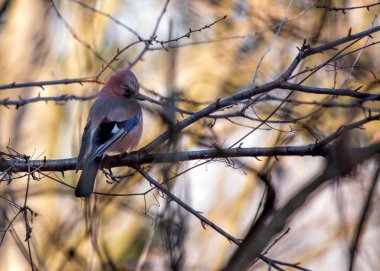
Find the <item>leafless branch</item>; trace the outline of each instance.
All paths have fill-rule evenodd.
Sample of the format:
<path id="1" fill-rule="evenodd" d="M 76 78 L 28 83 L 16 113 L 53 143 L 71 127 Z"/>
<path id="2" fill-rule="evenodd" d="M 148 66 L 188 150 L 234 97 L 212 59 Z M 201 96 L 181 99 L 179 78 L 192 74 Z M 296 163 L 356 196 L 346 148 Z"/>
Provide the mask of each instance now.
<path id="1" fill-rule="evenodd" d="M 143 38 L 133 29 L 122 22 L 111 15 L 95 8 L 80 1 L 76 0 L 68 0 L 79 5 L 86 9 L 87 9 L 95 13 L 99 14 L 108 18 L 117 24 L 121 26 L 136 36 L 139 40 L 143 40 Z"/>
<path id="2" fill-rule="evenodd" d="M 333 158 L 326 164 L 326 168 L 322 174 L 313 180 L 299 191 L 281 208 L 275 211 L 269 222 L 251 229 L 238 249 L 228 263 L 224 269 L 233 271 L 238 270 L 245 270 L 252 260 L 256 259 L 274 235 L 283 230 L 286 222 L 292 214 L 302 206 L 308 198 L 310 198 L 315 191 L 328 181 L 335 178 L 349 174 L 359 164 L 379 153 L 380 143 L 378 143 L 362 149 L 351 156 L 354 160 L 350 161 L 349 167 L 343 168 L 337 165 L 337 161 L 333 160 Z"/>
<path id="3" fill-rule="evenodd" d="M 366 5 L 357 6 L 347 7 L 332 7 L 325 5 L 318 5 L 317 8 L 329 10 L 327 11 L 333 11 L 337 12 L 341 11 L 344 14 L 346 14 L 347 11 L 349 11 L 357 9 L 366 9 L 369 11 L 371 7 L 373 7 L 379 5 L 380 5 L 380 2 L 375 3 Z"/>
<path id="4" fill-rule="evenodd" d="M 232 242 L 237 245 L 241 242 L 240 241 L 231 235 L 226 232 L 211 221 L 202 215 L 201 212 L 195 210 L 169 191 L 166 187 L 162 185 L 143 170 L 136 166 L 134 168 L 147 180 L 156 187 L 167 195 L 170 199 L 171 200 L 175 202 L 183 208 L 199 219 L 201 222 L 204 229 L 206 225 L 209 226 Z"/>
<path id="5" fill-rule="evenodd" d="M 356 226 L 350 246 L 349 265 L 349 269 L 347 270 L 353 271 L 355 266 L 355 261 L 358 250 L 359 245 L 361 236 L 362 236 L 364 228 L 368 218 L 371 206 L 371 201 L 372 201 L 377 184 L 379 181 L 380 171 L 379 160 L 377 160 L 377 168 L 369 188 L 368 194 L 365 201 L 359 217 L 359 220 Z"/>
<path id="6" fill-rule="evenodd" d="M 92 46 L 83 39 L 81 38 L 79 34 L 77 34 L 72 26 L 65 20 L 56 6 L 54 2 L 54 0 L 50 0 L 52 6 L 59 19 L 60 19 L 66 28 L 70 33 L 74 39 L 78 41 L 81 45 L 87 49 L 98 59 L 104 63 L 106 63 L 106 61 L 96 50 L 92 48 Z"/>
<path id="7" fill-rule="evenodd" d="M 344 144 L 343 150 L 339 150 L 339 145 L 354 130 L 369 130 L 380 121 L 380 94 L 375 87 L 379 82 L 374 65 L 370 65 L 363 59 L 380 43 L 373 34 L 380 31 L 380 26 L 375 26 L 377 15 L 369 29 L 352 35 L 351 28 L 346 36 L 327 43 L 318 38 L 306 39 L 297 47 L 298 53 L 287 64 L 283 62 L 278 77 L 260 85 L 256 83 L 260 66 L 278 36 L 291 26 L 284 26 L 294 18 L 304 14 L 319 2 L 288 20 L 287 16 L 293 1 L 289 1 L 283 17 L 273 16 L 272 21 L 262 20 L 272 27 L 246 35 L 229 36 L 205 41 L 191 41 L 188 45 L 180 42 L 225 20 L 227 16 L 221 17 L 201 27 L 185 30 L 183 35 L 172 36 L 172 30 L 166 41 L 157 35 L 171 0 L 165 0 L 148 36 L 144 38 L 135 30 L 112 15 L 79 0 L 69 0 L 79 6 L 79 10 L 102 16 L 127 30 L 132 38 L 106 60 L 87 43 L 63 17 L 54 0 L 50 0 L 54 14 L 64 25 L 73 38 L 104 63 L 93 76 L 78 78 L 33 82 L 15 83 L 0 85 L 0 90 L 50 86 L 55 85 L 92 83 L 102 85 L 101 76 L 135 46 L 141 48 L 129 59 L 119 63 L 128 63 L 130 68 L 143 61 L 148 52 L 159 50 L 170 50 L 167 86 L 169 95 L 158 94 L 161 89 L 152 90 L 142 86 L 145 101 L 140 104 L 155 118 L 159 117 L 167 130 L 150 141 L 146 146 L 135 152 L 103 157 L 100 169 L 110 186 L 97 189 L 87 202 L 95 203 L 87 210 L 100 214 L 112 202 L 118 199 L 117 206 L 134 209 L 127 201 L 140 197 L 143 202 L 143 210 L 136 210 L 155 222 L 165 204 L 173 201 L 184 210 L 199 219 L 203 228 L 210 227 L 237 247 L 235 253 L 228 261 L 225 270 L 246 270 L 258 261 L 264 262 L 269 269 L 284 270 L 290 269 L 309 270 L 299 264 L 276 260 L 268 257 L 268 251 L 282 239 L 288 238 L 286 225 L 295 212 L 301 208 L 319 190 L 341 176 L 346 176 L 356 169 L 359 164 L 380 154 L 380 144 L 376 136 L 361 145 Z M 270 30 L 275 33 L 267 49 L 259 61 L 250 85 L 239 78 L 237 83 L 220 90 L 220 95 L 211 100 L 204 101 L 188 98 L 187 89 L 175 86 L 176 62 L 172 49 L 200 44 L 244 39 Z M 239 210 L 238 216 L 254 217 L 249 230 L 243 240 L 233 236 L 193 208 L 171 190 L 176 181 L 185 174 L 201 166 L 207 166 L 211 163 L 225 166 L 256 178 L 265 189 L 258 208 L 253 210 Z M 43 265 L 32 241 L 32 219 L 36 214 L 29 206 L 31 197 L 46 191 L 31 189 L 34 181 L 46 179 L 60 185 L 59 193 L 66 193 L 74 188 L 72 182 L 65 179 L 64 172 L 76 170 L 77 158 L 61 159 L 48 159 L 40 155 L 29 156 L 18 152 L 8 146 L 6 151 L 0 151 L 0 183 L 9 184 L 18 180 L 26 180 L 26 189 L 18 187 L 0 198 L 3 203 L 13 209 L 15 215 L 10 215 L 5 211 L 2 235 L 0 241 L 1 247 L 6 233 L 11 233 L 16 243 L 33 270 Z M 312 156 L 325 158 L 326 165 L 317 177 L 293 194 L 285 204 L 277 207 L 277 186 L 271 183 L 271 175 L 285 158 L 291 156 Z M 377 167 L 351 241 L 349 254 L 350 268 L 354 267 L 361 237 L 364 231 L 380 171 Z M 0 106 L 19 108 L 31 103 L 52 101 L 59 105 L 71 100 L 83 101 L 95 98 L 96 94 L 85 96 L 70 94 L 43 97 L 40 92 L 36 97 L 0 98 Z M 118 268 L 106 247 L 102 248 L 97 238 L 98 224 L 87 220 L 88 225 L 92 225 L 80 242 L 90 234 L 94 253 L 103 269 Z M 269 147 L 254 147 L 248 137 L 260 129 L 267 134 L 269 130 L 276 135 Z M 218 134 L 219 127 L 227 122 L 227 127 L 239 128 L 242 133 L 230 139 Z M 338 120 L 328 129 L 320 123 L 326 122 L 326 116 L 334 115 L 338 111 L 348 112 L 346 118 Z M 380 2 L 367 5 L 343 8 L 317 6 L 325 10 L 345 13 L 350 10 L 365 8 L 369 10 Z M 354 80 L 348 84 L 348 78 L 363 74 L 373 80 L 365 85 L 354 86 Z M 23 237 L 12 229 L 22 214 L 26 243 L 22 242 Z M 129 193 L 129 188 L 145 178 L 151 186 Z M 14 194 L 23 194 L 23 204 L 18 205 Z M 323 75 L 331 76 L 331 82 L 318 83 Z M 182 145 L 181 139 L 190 139 L 193 145 Z M 126 171 L 112 171 L 118 167 L 131 167 Z M 76 248 L 70 248 L 70 257 L 75 257 Z M 231 77 L 235 76 L 236 68 L 228 72 Z M 158 169 L 162 177 L 153 176 Z M 257 166 L 248 164 L 257 159 Z M 238 229 L 237 234 L 244 234 L 243 229 Z M 17 112 L 21 115 L 28 107 Z M 141 261 L 138 268 L 145 269 Z M 154 165 L 160 163 L 164 164 L 161 168 Z M 275 236 L 285 231 L 279 238 Z M 253 23 L 250 30 L 257 26 Z"/>
<path id="8" fill-rule="evenodd" d="M 34 82 L 28 82 L 18 83 L 14 82 L 9 84 L 1 85 L 0 86 L 0 90 L 11 89 L 23 88 L 32 87 L 38 87 L 44 90 L 44 86 L 53 85 L 60 85 L 75 84 L 94 83 L 101 84 L 99 83 L 103 83 L 94 77 L 84 77 L 82 78 L 65 79 L 55 80 L 40 81 Z"/>
<path id="9" fill-rule="evenodd" d="M 31 103 L 42 102 L 54 101 L 57 104 L 63 104 L 68 101 L 74 100 L 79 101 L 84 101 L 91 100 L 97 97 L 97 93 L 92 95 L 87 96 L 67 95 L 62 95 L 51 97 L 41 97 L 39 94 L 37 97 L 24 99 L 20 96 L 18 100 L 10 100 L 8 99 L 0 100 L 0 105 L 7 107 L 11 106 L 15 106 L 16 108 L 17 109 L 23 106 Z"/>

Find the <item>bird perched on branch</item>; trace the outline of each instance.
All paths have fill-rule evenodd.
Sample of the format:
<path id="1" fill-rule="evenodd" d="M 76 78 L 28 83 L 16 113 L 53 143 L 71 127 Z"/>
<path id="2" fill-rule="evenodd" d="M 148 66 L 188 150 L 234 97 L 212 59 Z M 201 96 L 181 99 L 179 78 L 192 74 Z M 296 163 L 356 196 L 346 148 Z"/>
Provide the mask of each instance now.
<path id="1" fill-rule="evenodd" d="M 75 190 L 75 196 L 80 197 L 89 197 L 93 190 L 95 179 L 103 156 L 108 152 L 120 152 L 133 150 L 138 145 L 142 132 L 142 124 L 143 120 L 141 107 L 136 99 L 141 99 L 139 92 L 139 84 L 137 79 L 133 73 L 127 69 L 122 69 L 113 73 L 101 90 L 97 99 L 92 106 L 89 113 L 88 120 L 83 132 L 81 145 L 77 163 L 77 171 L 82 167 L 82 172 L 79 181 Z"/>

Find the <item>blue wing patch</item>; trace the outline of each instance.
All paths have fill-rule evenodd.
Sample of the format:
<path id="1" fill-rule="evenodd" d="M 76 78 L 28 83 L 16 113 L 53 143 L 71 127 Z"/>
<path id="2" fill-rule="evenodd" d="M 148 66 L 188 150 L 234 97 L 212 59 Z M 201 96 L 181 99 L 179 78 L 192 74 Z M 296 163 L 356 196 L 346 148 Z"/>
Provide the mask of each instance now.
<path id="1" fill-rule="evenodd" d="M 92 141 L 95 147 L 91 152 L 90 156 L 94 159 L 97 157 L 102 157 L 106 151 L 116 142 L 121 138 L 129 133 L 134 127 L 138 125 L 141 119 L 141 114 L 138 114 L 127 120 L 121 122 L 111 121 L 106 121 L 100 124 L 98 128 L 95 131 Z"/>
<path id="2" fill-rule="evenodd" d="M 140 115 L 135 115 L 135 116 L 129 119 L 125 122 L 124 128 L 127 133 L 128 133 L 137 125 L 138 125 L 140 119 Z"/>
<path id="3" fill-rule="evenodd" d="M 108 141 L 117 133 L 122 129 L 124 130 L 123 134 L 127 134 L 139 123 L 140 119 L 140 115 L 135 115 L 135 116 L 125 121 L 119 122 L 112 121 L 108 121 L 104 122 L 99 125 L 98 129 L 96 129 L 93 139 L 93 143 L 96 145 L 101 145 L 107 142 Z"/>

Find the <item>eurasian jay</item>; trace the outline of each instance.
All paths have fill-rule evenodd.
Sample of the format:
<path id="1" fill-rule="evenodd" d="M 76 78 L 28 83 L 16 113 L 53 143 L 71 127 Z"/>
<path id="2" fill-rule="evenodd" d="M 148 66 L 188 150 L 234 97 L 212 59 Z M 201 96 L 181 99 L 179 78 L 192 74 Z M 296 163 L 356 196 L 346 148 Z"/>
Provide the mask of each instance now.
<path id="1" fill-rule="evenodd" d="M 83 132 L 81 145 L 77 163 L 77 171 L 82 167 L 82 172 L 79 181 L 75 190 L 75 196 L 80 197 L 89 197 L 93 190 L 95 180 L 99 166 L 104 155 L 108 152 L 116 152 L 131 151 L 138 145 L 142 132 L 142 124 L 143 120 L 141 107 L 137 101 L 139 88 L 139 84 L 137 79 L 131 71 L 127 69 L 122 69 L 113 73 L 101 90 L 97 99 L 92 106 L 89 113 L 88 120 Z"/>

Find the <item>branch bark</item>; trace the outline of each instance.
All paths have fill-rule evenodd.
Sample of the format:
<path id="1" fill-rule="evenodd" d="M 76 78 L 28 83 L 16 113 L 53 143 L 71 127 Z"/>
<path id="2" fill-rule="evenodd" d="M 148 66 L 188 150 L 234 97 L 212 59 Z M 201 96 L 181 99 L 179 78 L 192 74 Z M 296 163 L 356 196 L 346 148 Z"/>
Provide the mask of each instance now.
<path id="1" fill-rule="evenodd" d="M 204 159 L 212 159 L 234 157 L 252 157 L 275 156 L 325 156 L 329 150 L 322 147 L 315 148 L 314 144 L 303 146 L 293 146 L 262 148 L 241 148 L 219 149 L 192 151 L 187 152 L 165 153 L 161 153 L 149 154 L 143 151 L 139 151 L 126 154 L 107 156 L 102 160 L 102 167 L 106 168 L 128 166 L 152 163 L 173 163 L 185 161 Z M 15 172 L 28 172 L 28 162 L 31 168 L 37 168 L 41 171 L 55 171 L 59 172 L 72 170 L 76 169 L 77 158 L 50 160 L 27 160 L 21 157 L 18 159 L 0 159 L 0 171 L 4 171 L 10 168 Z"/>

